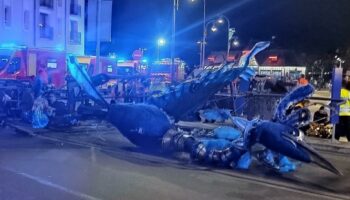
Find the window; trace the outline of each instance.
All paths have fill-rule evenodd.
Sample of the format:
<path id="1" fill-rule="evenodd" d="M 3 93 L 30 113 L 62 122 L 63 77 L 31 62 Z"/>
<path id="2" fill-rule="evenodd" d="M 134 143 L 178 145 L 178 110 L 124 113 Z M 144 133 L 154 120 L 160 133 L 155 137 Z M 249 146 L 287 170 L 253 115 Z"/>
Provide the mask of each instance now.
<path id="1" fill-rule="evenodd" d="M 113 71 L 113 66 L 112 65 L 108 65 L 107 67 L 107 71 L 108 73 L 112 73 Z"/>
<path id="2" fill-rule="evenodd" d="M 72 15 L 76 15 L 80 16 L 81 14 L 81 6 L 78 4 L 78 0 L 71 0 L 70 7 L 70 14 Z"/>
<path id="3" fill-rule="evenodd" d="M 53 0 L 40 0 L 40 6 L 41 6 L 49 8 L 53 8 L 54 2 Z"/>
<path id="4" fill-rule="evenodd" d="M 40 13 L 39 19 L 40 33 L 40 38 L 54 39 L 53 38 L 53 29 L 50 25 L 49 27 L 49 15 L 45 13 Z"/>
<path id="5" fill-rule="evenodd" d="M 74 20 L 71 20 L 70 25 L 70 43 L 73 44 L 81 44 L 81 34 L 82 33 L 78 32 L 78 22 Z"/>
<path id="6" fill-rule="evenodd" d="M 9 6 L 5 6 L 4 11 L 4 22 L 6 26 L 10 26 L 11 24 L 11 8 Z"/>
<path id="7" fill-rule="evenodd" d="M 29 30 L 30 26 L 30 14 L 28 10 L 27 10 L 25 11 L 24 12 L 24 16 L 23 14 L 24 20 L 23 18 L 24 22 L 24 28 L 25 30 Z"/>
<path id="8" fill-rule="evenodd" d="M 15 74 L 20 70 L 21 66 L 21 59 L 18 57 L 14 57 L 10 63 L 9 62 L 9 67 L 7 68 L 6 73 L 11 74 Z"/>
<path id="9" fill-rule="evenodd" d="M 40 13 L 39 24 L 39 26 L 44 28 L 48 26 L 49 18 L 48 14 L 44 13 Z"/>
<path id="10" fill-rule="evenodd" d="M 10 56 L 0 55 L 0 71 L 4 69 L 5 69 L 6 66 L 10 58 Z"/>
<path id="11" fill-rule="evenodd" d="M 50 69 L 56 69 L 57 67 L 57 60 L 53 59 L 48 59 L 47 64 L 47 68 Z"/>
<path id="12" fill-rule="evenodd" d="M 73 20 L 71 20 L 70 26 L 71 24 L 70 28 L 71 26 L 71 32 L 78 32 L 78 22 Z"/>

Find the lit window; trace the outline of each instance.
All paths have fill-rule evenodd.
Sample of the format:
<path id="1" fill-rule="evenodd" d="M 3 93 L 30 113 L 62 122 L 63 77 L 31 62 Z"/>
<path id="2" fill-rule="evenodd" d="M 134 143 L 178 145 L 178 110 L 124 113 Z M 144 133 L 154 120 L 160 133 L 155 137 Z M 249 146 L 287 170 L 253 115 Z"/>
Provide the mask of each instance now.
<path id="1" fill-rule="evenodd" d="M 108 65 L 107 67 L 107 71 L 108 73 L 112 73 L 113 72 L 113 68 L 112 65 Z"/>
<path id="2" fill-rule="evenodd" d="M 269 61 L 272 62 L 277 62 L 278 60 L 278 56 L 269 56 Z"/>
<path id="3" fill-rule="evenodd" d="M 5 6 L 4 13 L 4 22 L 6 26 L 10 26 L 11 24 L 11 8 L 9 6 Z"/>

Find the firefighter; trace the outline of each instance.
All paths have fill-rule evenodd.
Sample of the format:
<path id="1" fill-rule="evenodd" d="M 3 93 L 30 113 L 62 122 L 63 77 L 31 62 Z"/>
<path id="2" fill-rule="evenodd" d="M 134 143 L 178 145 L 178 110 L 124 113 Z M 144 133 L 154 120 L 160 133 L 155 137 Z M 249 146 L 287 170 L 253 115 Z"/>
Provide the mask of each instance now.
<path id="1" fill-rule="evenodd" d="M 344 80 L 342 84 L 341 94 L 341 98 L 346 101 L 340 105 L 339 119 L 339 123 L 336 126 L 336 131 L 335 138 L 338 139 L 342 136 L 346 136 L 349 142 L 350 140 L 350 82 Z"/>

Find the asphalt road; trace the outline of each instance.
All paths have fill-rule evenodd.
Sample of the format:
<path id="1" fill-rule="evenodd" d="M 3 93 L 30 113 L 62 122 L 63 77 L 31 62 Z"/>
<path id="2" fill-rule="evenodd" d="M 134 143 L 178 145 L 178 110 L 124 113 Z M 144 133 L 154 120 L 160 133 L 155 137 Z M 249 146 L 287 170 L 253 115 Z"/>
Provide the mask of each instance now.
<path id="1" fill-rule="evenodd" d="M 324 156 L 330 160 L 344 173 L 344 177 L 338 177 L 313 165 L 302 165 L 295 174 L 281 175 L 272 172 L 255 164 L 250 171 L 239 171 L 203 166 L 191 163 L 186 159 L 179 159 L 169 158 L 159 153 L 142 152 L 118 134 L 112 128 L 109 130 L 96 126 L 95 129 L 87 129 L 81 132 L 65 133 L 60 134 L 45 133 L 36 137 L 15 133 L 13 129 L 0 129 L 0 200 L 69 199 L 104 199 L 108 200 L 139 199 L 145 200 L 164 199 L 177 199 L 181 200 L 192 199 L 208 200 L 219 199 L 340 199 L 350 199 L 350 160 L 349 155 L 322 152 Z M 99 148 L 99 144 L 103 144 L 103 148 Z"/>

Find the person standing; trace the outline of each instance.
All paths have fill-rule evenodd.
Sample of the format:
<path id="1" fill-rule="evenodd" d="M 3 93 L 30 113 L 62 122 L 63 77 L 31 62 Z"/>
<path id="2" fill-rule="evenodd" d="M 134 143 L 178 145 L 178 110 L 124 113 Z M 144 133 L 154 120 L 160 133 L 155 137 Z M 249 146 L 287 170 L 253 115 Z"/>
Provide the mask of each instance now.
<path id="1" fill-rule="evenodd" d="M 306 79 L 304 74 L 301 74 L 301 75 L 298 81 L 298 85 L 301 86 L 307 85 L 309 83 L 307 79 Z"/>
<path id="2" fill-rule="evenodd" d="M 346 136 L 349 142 L 350 140 L 350 84 L 348 81 L 344 80 L 342 84 L 341 94 L 341 98 L 345 101 L 340 106 L 339 118 L 339 122 L 336 126 L 336 130 L 335 137 L 338 141 L 341 136 Z"/>
<path id="3" fill-rule="evenodd" d="M 75 113 L 76 106 L 77 100 L 80 90 L 80 89 L 77 83 L 71 75 L 69 75 L 66 77 L 67 85 L 67 105 L 69 113 Z"/>
<path id="4" fill-rule="evenodd" d="M 44 93 L 44 92 L 47 88 L 48 83 L 49 83 L 48 79 L 48 75 L 46 69 L 42 67 L 38 70 L 38 74 L 35 78 L 32 88 L 34 93 L 34 98 L 37 98 Z"/>

